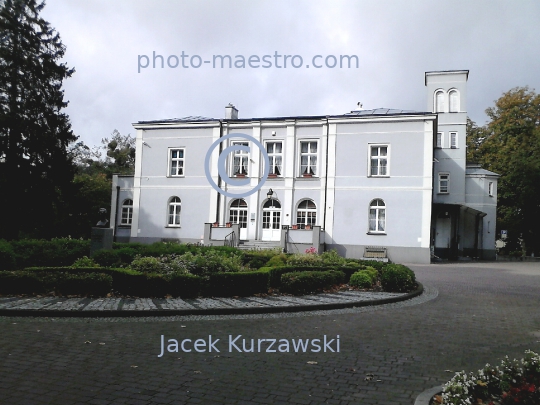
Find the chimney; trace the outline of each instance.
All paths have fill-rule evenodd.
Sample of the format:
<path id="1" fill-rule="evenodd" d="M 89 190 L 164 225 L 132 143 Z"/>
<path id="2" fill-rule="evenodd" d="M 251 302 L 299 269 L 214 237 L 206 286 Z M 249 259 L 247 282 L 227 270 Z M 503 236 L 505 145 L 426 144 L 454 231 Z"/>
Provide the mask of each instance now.
<path id="1" fill-rule="evenodd" d="M 237 120 L 238 118 L 238 109 L 231 103 L 230 103 L 225 107 L 226 111 L 225 117 L 226 119 Z"/>

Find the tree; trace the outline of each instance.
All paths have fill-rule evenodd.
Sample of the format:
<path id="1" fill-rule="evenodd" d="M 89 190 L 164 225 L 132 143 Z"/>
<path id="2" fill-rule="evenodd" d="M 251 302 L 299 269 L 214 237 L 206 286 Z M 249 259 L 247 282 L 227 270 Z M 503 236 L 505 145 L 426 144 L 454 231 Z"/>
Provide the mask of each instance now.
<path id="1" fill-rule="evenodd" d="M 5 0 L 0 6 L 0 204 L 4 217 L 0 231 L 0 238 L 14 238 L 22 236 L 52 236 L 62 232 L 62 227 L 66 220 L 66 199 L 69 195 L 74 172 L 72 161 L 67 152 L 68 145 L 77 139 L 71 129 L 69 117 L 60 111 L 67 106 L 62 89 L 63 80 L 70 77 L 74 71 L 58 61 L 64 56 L 65 49 L 58 34 L 40 15 L 45 3 L 34 0 Z"/>
<path id="2" fill-rule="evenodd" d="M 540 96 L 527 87 L 516 87 L 505 93 L 495 102 L 495 106 L 485 110 L 490 119 L 484 128 L 478 128 L 473 124 L 469 127 L 468 158 L 474 157 L 484 168 L 501 174 L 498 186 L 498 229 L 508 229 L 510 242 L 515 245 L 518 239 L 522 239 L 528 253 L 540 254 Z"/>

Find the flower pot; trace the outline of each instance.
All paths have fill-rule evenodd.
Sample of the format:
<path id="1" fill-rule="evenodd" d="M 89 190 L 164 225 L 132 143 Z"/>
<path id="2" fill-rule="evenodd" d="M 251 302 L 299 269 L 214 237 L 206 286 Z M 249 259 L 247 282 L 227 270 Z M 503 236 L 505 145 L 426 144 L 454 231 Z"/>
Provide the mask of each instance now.
<path id="1" fill-rule="evenodd" d="M 277 174 L 270 174 L 269 173 L 268 178 L 277 178 Z"/>
<path id="2" fill-rule="evenodd" d="M 228 222 L 227 224 L 226 222 L 226 227 L 228 227 L 228 228 L 232 227 L 232 223 Z"/>
<path id="3" fill-rule="evenodd" d="M 237 173 L 235 176 L 235 177 L 240 178 L 245 178 L 246 176 L 246 174 L 241 173 Z"/>
<path id="4" fill-rule="evenodd" d="M 306 225 L 305 228 L 307 230 L 311 230 L 311 225 Z"/>
<path id="5" fill-rule="evenodd" d="M 219 223 L 218 222 L 214 222 L 216 223 L 213 223 L 213 227 L 219 227 Z"/>
<path id="6" fill-rule="evenodd" d="M 303 176 L 304 177 L 309 178 L 313 177 L 313 175 L 308 173 L 304 173 Z"/>
<path id="7" fill-rule="evenodd" d="M 298 229 L 298 225 L 292 225 L 292 229 L 295 230 L 297 230 Z"/>

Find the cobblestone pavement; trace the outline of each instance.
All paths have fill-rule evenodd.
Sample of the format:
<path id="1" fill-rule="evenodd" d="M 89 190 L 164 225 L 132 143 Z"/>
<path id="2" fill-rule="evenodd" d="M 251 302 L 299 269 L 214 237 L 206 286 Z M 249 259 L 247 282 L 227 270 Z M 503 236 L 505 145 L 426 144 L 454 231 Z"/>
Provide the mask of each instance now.
<path id="1" fill-rule="evenodd" d="M 461 263 L 411 266 L 427 289 L 424 295 L 405 302 L 373 307 L 285 314 L 124 318 L 0 318 L 0 404 L 34 405 L 49 404 L 239 404 L 359 404 L 376 405 L 413 404 L 415 397 L 425 389 L 443 383 L 453 375 L 446 370 L 476 370 L 488 362 L 493 364 L 506 355 L 520 357 L 526 349 L 540 350 L 540 265 L 533 263 Z M 324 339 L 325 334 L 328 340 L 334 339 L 326 352 L 294 352 L 291 344 L 289 353 L 265 352 L 270 342 L 259 343 L 258 339 L 283 339 L 289 342 L 299 339 Z M 179 340 L 179 352 L 165 352 L 160 358 L 162 334 L 170 350 L 175 349 L 172 339 Z M 241 352 L 228 345 L 229 334 L 234 339 Z M 244 352 L 243 339 L 248 350 L 254 338 L 254 352 Z M 209 352 L 209 338 L 219 351 Z M 189 352 L 182 352 L 181 342 L 190 339 L 184 346 Z M 153 305 L 177 305 L 164 301 Z M 338 334 L 340 340 L 338 353 L 336 342 Z"/>
<path id="2" fill-rule="evenodd" d="M 40 311 L 52 310 L 73 311 L 141 311 L 164 310 L 189 310 L 194 313 L 198 310 L 260 307 L 291 306 L 311 306 L 323 304 L 336 304 L 389 299 L 407 295 L 400 293 L 375 292 L 347 291 L 331 294 L 320 294 L 300 297 L 284 296 L 251 297 L 243 298 L 213 298 L 183 299 L 177 298 L 165 299 L 135 298 L 131 299 L 113 298 L 86 299 L 78 298 L 24 298 L 0 297 L 0 310 L 15 310 L 28 309 Z"/>

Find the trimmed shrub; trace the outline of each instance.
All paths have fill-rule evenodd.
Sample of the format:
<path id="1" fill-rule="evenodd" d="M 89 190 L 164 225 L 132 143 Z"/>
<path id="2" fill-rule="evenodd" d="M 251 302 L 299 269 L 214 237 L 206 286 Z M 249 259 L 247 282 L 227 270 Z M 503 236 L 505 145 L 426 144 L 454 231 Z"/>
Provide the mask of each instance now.
<path id="1" fill-rule="evenodd" d="M 27 271 L 0 271 L 0 294 L 7 294 L 11 295 L 22 294 L 38 294 L 46 292 L 46 286 L 39 274 Z"/>
<path id="2" fill-rule="evenodd" d="M 175 297 L 188 298 L 196 298 L 199 294 L 201 290 L 203 283 L 203 278 L 189 274 L 181 274 L 177 273 L 166 277 L 169 285 L 169 293 Z"/>
<path id="3" fill-rule="evenodd" d="M 96 263 L 93 259 L 86 257 L 88 256 L 84 256 L 81 258 L 76 260 L 71 267 L 76 268 L 85 268 L 100 267 L 100 265 Z"/>
<path id="4" fill-rule="evenodd" d="M 330 270 L 328 271 L 307 271 L 290 273 L 286 273 L 281 276 L 281 284 L 280 291 L 297 295 L 307 294 L 319 291 L 325 288 L 328 288 L 334 285 L 343 283 L 345 279 L 345 274 L 341 271 Z"/>
<path id="5" fill-rule="evenodd" d="M 358 265 L 360 265 L 364 267 L 372 267 L 379 271 L 380 271 L 389 264 L 389 263 L 381 261 L 372 260 L 352 259 L 346 259 L 348 263 L 354 263 Z"/>
<path id="6" fill-rule="evenodd" d="M 384 290 L 390 292 L 405 292 L 413 290 L 416 286 L 415 275 L 413 271 L 404 265 L 396 264 L 387 264 L 380 273 L 381 284 Z"/>
<path id="7" fill-rule="evenodd" d="M 315 270 L 319 271 L 336 270 L 336 268 L 332 267 L 323 267 L 301 266 L 296 266 L 286 265 L 288 266 L 273 267 L 275 268 L 268 267 L 264 267 L 259 270 L 263 271 L 267 271 L 269 274 L 269 287 L 274 288 L 279 288 L 281 285 L 281 276 L 286 273 L 298 272 L 307 271 L 311 271 Z"/>
<path id="8" fill-rule="evenodd" d="M 259 293 L 268 293 L 268 283 L 269 275 L 268 271 L 260 270 L 259 271 L 255 271 L 231 273 L 218 273 L 210 275 L 205 287 L 204 288 L 204 295 L 213 296 L 248 296 Z"/>
<path id="9" fill-rule="evenodd" d="M 114 250 L 119 259 L 121 264 L 125 265 L 129 265 L 136 257 L 139 253 L 138 254 L 139 250 L 135 248 L 129 247 L 124 247 Z"/>
<path id="10" fill-rule="evenodd" d="M 120 266 L 121 262 L 120 255 L 119 257 L 118 251 L 112 250 L 98 250 L 90 257 L 102 267 L 115 267 Z"/>
<path id="11" fill-rule="evenodd" d="M 252 269 L 258 269 L 264 266 L 267 266 L 268 261 L 275 257 L 280 255 L 280 252 L 277 250 L 251 250 L 249 251 L 244 251 L 242 257 L 242 264 Z"/>
<path id="12" fill-rule="evenodd" d="M 90 246 L 90 240 L 84 240 L 64 238 L 62 239 L 53 239 L 49 241 L 45 240 L 23 239 L 10 242 L 15 255 L 16 261 L 16 267 L 21 268 L 32 266 L 69 266 L 77 259 L 89 254 Z"/>
<path id="13" fill-rule="evenodd" d="M 289 255 L 282 253 L 271 257 L 269 261 L 263 266 L 266 267 L 275 267 L 284 266 L 288 263 L 287 262 Z"/>
<path id="14" fill-rule="evenodd" d="M 333 266 L 337 267 L 346 266 L 347 260 L 338 254 L 336 249 L 334 249 L 325 252 L 320 255 L 321 262 L 322 260 L 323 265 L 328 266 Z"/>
<path id="15" fill-rule="evenodd" d="M 158 258 L 154 257 L 138 257 L 132 261 L 129 267 L 133 270 L 144 273 L 157 273 L 159 272 L 164 268 L 161 262 Z"/>
<path id="16" fill-rule="evenodd" d="M 13 270 L 16 266 L 15 253 L 10 243 L 2 239 L 0 242 L 0 270 Z"/>
<path id="17" fill-rule="evenodd" d="M 79 295 L 83 296 L 87 295 L 94 296 L 106 296 L 112 289 L 113 280 L 111 276 L 101 273 L 84 273 L 80 274 L 58 273 L 55 282 L 55 290 L 62 295 Z"/>
<path id="18" fill-rule="evenodd" d="M 360 288 L 370 288 L 373 284 L 373 280 L 370 274 L 364 270 L 354 273 L 350 278 L 349 285 Z"/>

